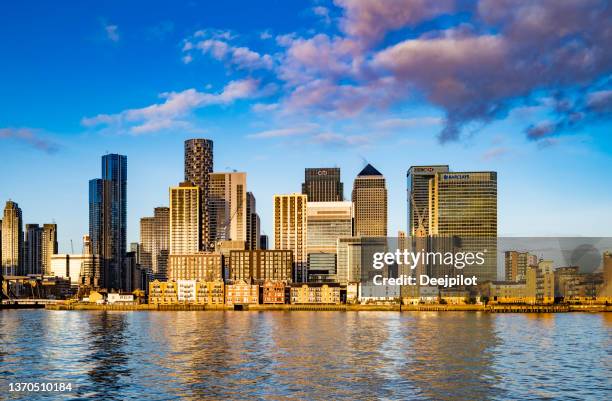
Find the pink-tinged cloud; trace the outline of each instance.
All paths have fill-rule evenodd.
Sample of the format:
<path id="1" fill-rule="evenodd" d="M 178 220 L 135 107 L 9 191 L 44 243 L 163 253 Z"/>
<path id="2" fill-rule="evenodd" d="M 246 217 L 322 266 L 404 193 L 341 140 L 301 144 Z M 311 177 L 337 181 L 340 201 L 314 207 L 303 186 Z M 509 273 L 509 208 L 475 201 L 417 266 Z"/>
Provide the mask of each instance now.
<path id="1" fill-rule="evenodd" d="M 59 148 L 57 144 L 43 137 L 38 130 L 27 128 L 0 128 L 0 140 L 13 140 L 24 143 L 38 150 L 51 154 L 57 152 Z"/>
<path id="2" fill-rule="evenodd" d="M 282 138 L 299 136 L 311 133 L 320 127 L 316 124 L 312 123 L 308 123 L 306 124 L 300 124 L 295 126 L 283 128 L 267 130 L 258 132 L 247 136 L 249 138 L 258 139 Z"/>
<path id="3" fill-rule="evenodd" d="M 340 23 L 341 29 L 349 36 L 356 38 L 366 46 L 381 40 L 387 32 L 399 29 L 406 26 L 413 26 L 420 22 L 425 21 L 454 10 L 454 1 L 449 0 L 334 0 L 335 4 L 343 9 L 344 13 Z"/>

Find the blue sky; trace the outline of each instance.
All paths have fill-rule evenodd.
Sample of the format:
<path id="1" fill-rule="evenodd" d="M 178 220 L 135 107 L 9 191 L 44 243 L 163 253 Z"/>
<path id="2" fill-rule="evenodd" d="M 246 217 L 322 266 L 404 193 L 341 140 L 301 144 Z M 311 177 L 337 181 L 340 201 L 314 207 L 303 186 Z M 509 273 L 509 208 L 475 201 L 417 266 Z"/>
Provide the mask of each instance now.
<path id="1" fill-rule="evenodd" d="M 248 172 L 248 187 L 255 195 L 265 233 L 272 231 L 272 194 L 300 191 L 304 167 L 341 166 L 346 198 L 350 196 L 353 178 L 368 160 L 388 178 L 390 233 L 406 229 L 406 169 L 414 164 L 449 164 L 454 171 L 494 170 L 499 172 L 499 235 L 610 235 L 612 194 L 609 175 L 612 158 L 611 112 L 612 108 L 610 6 L 604 1 L 556 2 L 520 1 L 505 5 L 492 0 L 427 2 L 419 0 L 341 1 L 179 2 L 14 2 L 0 5 L 0 146 L 1 150 L 0 199 L 17 201 L 23 209 L 24 223 L 58 222 L 61 250 L 69 252 L 71 238 L 79 251 L 81 236 L 87 232 L 87 181 L 100 175 L 100 156 L 109 151 L 128 155 L 128 239 L 137 241 L 139 217 L 151 215 L 154 206 L 167 205 L 168 187 L 183 179 L 183 139 L 199 137 L 214 139 L 216 171 L 232 169 Z"/>

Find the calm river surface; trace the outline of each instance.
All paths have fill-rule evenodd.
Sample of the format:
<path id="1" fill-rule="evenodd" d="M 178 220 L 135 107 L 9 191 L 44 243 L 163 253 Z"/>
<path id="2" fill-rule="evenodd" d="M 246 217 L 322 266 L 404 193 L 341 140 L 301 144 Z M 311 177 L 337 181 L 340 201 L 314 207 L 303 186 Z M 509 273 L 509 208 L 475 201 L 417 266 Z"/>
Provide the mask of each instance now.
<path id="1" fill-rule="evenodd" d="M 489 314 L 473 312 L 212 312 L 137 312 L 0 310 L 0 399 L 102 399 L 107 400 L 296 399 L 406 399 L 463 400 L 554 399 L 598 400 L 612 399 L 612 314 Z M 47 395 L 8 393 L 10 382 L 73 382 L 76 388 L 72 393 Z"/>

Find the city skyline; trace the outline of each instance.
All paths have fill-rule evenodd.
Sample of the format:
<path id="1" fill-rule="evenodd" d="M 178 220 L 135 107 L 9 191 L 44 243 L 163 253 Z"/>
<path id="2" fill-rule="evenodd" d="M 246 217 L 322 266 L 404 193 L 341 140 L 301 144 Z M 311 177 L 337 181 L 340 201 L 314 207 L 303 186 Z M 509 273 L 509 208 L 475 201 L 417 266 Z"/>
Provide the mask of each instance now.
<path id="1" fill-rule="evenodd" d="M 389 234 L 407 230 L 406 172 L 410 166 L 448 164 L 458 171 L 497 171 L 499 175 L 499 235 L 609 235 L 611 190 L 606 184 L 611 157 L 609 59 L 605 57 L 608 39 L 600 28 L 609 14 L 603 1 L 576 3 L 525 3 L 496 14 L 488 0 L 469 4 L 448 2 L 436 9 L 424 1 L 377 8 L 377 2 L 309 1 L 252 4 L 238 1 L 233 7 L 194 2 L 167 7 L 148 3 L 146 16 L 138 11 L 138 4 L 109 3 L 105 8 L 76 6 L 59 14 L 50 12 L 45 1 L 27 7 L 19 3 L 9 4 L 0 19 L 0 48 L 11 62 L 0 65 L 0 83 L 6 96 L 1 100 L 0 143 L 3 153 L 0 199 L 14 199 L 24 211 L 24 224 L 56 221 L 59 226 L 59 249 L 65 252 L 87 232 L 85 181 L 98 175 L 96 159 L 107 152 L 129 156 L 131 181 L 128 194 L 127 242 L 138 240 L 139 218 L 167 202 L 167 186 L 183 181 L 183 140 L 200 136 L 215 141 L 215 172 L 244 171 L 255 196 L 264 234 L 272 234 L 273 194 L 299 192 L 306 167 L 342 167 L 341 181 L 348 186 L 367 161 L 386 177 L 389 194 Z M 567 212 L 582 204 L 590 205 L 580 215 Z M 516 32 L 523 32 L 530 38 L 526 44 Z M 527 25 L 520 15 L 534 15 Z M 36 55 L 23 53 L 23 49 L 37 49 Z"/>

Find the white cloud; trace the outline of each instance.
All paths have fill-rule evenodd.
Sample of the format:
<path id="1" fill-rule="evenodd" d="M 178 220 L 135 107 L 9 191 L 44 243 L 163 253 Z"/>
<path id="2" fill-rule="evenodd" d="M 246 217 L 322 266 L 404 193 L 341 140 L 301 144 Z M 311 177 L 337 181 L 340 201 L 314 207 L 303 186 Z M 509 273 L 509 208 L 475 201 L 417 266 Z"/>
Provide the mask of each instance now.
<path id="1" fill-rule="evenodd" d="M 178 92 L 171 92 L 159 94 L 161 98 L 166 100 L 162 103 L 158 103 L 142 108 L 125 110 L 115 114 L 102 114 L 92 117 L 83 118 L 81 122 L 85 127 L 93 127 L 101 125 L 113 125 L 127 129 L 131 132 L 137 134 L 154 132 L 179 126 L 186 123 L 182 119 L 189 115 L 193 110 L 214 104 L 225 105 L 230 104 L 237 100 L 251 98 L 258 96 L 259 82 L 253 79 L 246 79 L 229 82 L 220 93 L 200 92 L 193 88 Z"/>
<path id="2" fill-rule="evenodd" d="M 108 39 L 114 42 L 118 42 L 120 38 L 117 25 L 107 24 L 104 27 L 105 32 Z"/>
<path id="3" fill-rule="evenodd" d="M 263 131 L 253 134 L 247 136 L 248 138 L 259 139 L 266 139 L 284 137 L 290 137 L 299 136 L 311 133 L 319 127 L 317 124 L 311 123 L 307 123 L 292 127 L 268 130 Z"/>

